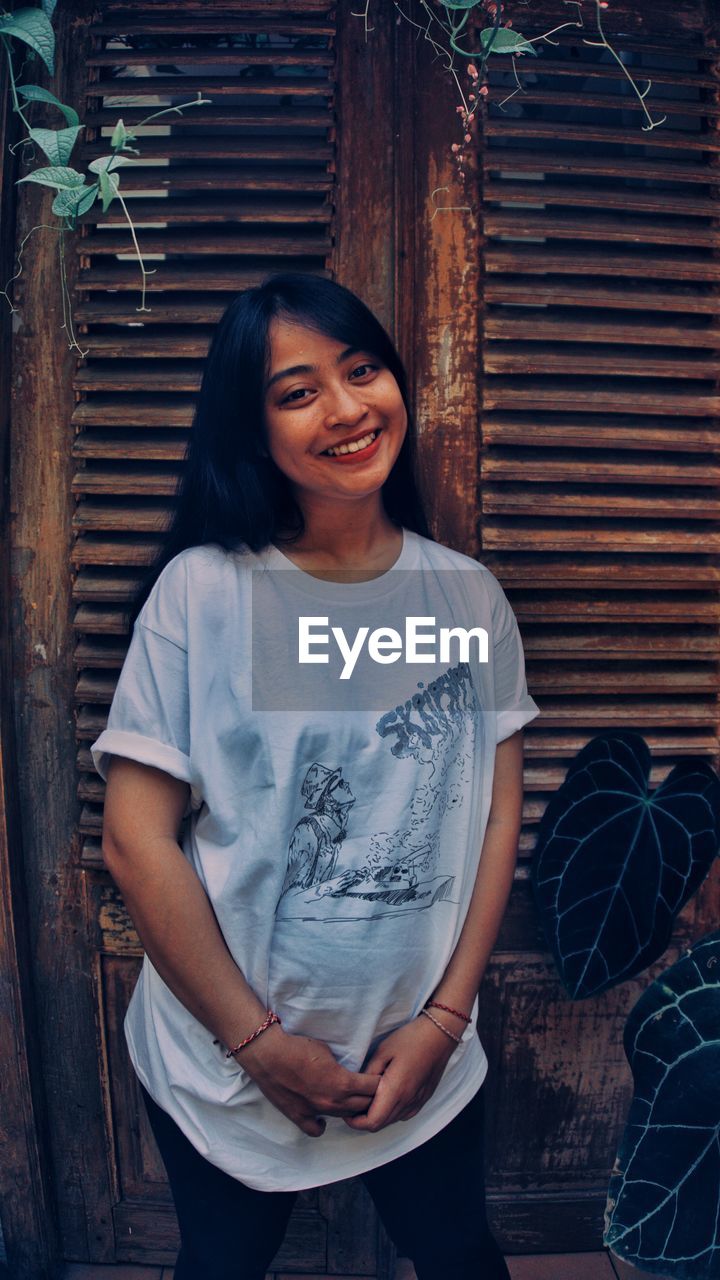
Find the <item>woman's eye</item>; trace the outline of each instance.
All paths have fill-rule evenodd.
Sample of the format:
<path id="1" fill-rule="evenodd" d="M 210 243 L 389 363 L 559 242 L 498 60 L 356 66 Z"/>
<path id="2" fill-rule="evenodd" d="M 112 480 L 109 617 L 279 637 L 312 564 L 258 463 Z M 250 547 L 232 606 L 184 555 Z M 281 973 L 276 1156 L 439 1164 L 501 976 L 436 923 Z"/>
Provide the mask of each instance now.
<path id="1" fill-rule="evenodd" d="M 366 371 L 377 371 L 379 366 L 369 362 L 365 362 L 355 368 L 352 372 L 351 377 L 358 373 L 362 376 L 366 376 Z M 298 388 L 291 392 L 280 401 L 281 405 L 290 402 L 298 402 L 295 397 L 302 396 L 307 389 L 305 388 Z"/>

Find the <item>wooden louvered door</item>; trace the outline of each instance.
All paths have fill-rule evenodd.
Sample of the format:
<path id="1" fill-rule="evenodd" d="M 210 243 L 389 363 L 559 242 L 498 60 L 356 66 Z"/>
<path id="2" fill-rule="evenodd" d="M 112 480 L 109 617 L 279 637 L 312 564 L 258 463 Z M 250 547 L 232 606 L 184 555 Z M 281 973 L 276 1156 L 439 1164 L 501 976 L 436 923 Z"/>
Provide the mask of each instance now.
<path id="1" fill-rule="evenodd" d="M 482 993 L 481 1032 L 489 1056 L 487 1173 L 490 1218 L 507 1253 L 598 1248 L 608 1174 L 631 1092 L 621 1039 L 626 1013 L 654 971 L 598 999 L 575 1004 L 564 996 L 533 916 L 527 866 L 539 816 L 575 752 L 597 730 L 614 724 L 639 728 L 652 746 L 656 780 L 684 753 L 718 759 L 718 285 L 718 36 L 711 0 L 612 0 L 607 20 L 628 69 L 654 79 L 649 108 L 669 120 L 647 134 L 620 65 L 571 31 L 518 64 L 522 90 L 496 60 L 466 190 L 457 181 L 448 150 L 457 126 L 455 90 L 427 42 L 386 3 L 374 5 L 368 38 L 352 3 L 147 0 L 142 4 L 77 0 L 58 7 L 58 93 L 88 120 L 87 158 L 98 155 L 119 115 L 128 125 L 200 91 L 213 102 L 159 120 L 143 132 L 142 165 L 123 169 L 122 184 L 148 264 L 148 312 L 139 312 L 139 271 L 119 206 L 89 215 L 68 266 L 85 360 L 65 348 L 54 241 L 36 237 L 26 249 L 13 342 L 11 518 L 17 759 L 37 1025 L 28 1070 L 37 1076 L 39 1144 L 50 1166 L 65 1259 L 172 1262 L 176 1228 L 166 1186 L 125 1051 L 121 1022 L 140 959 L 140 944 L 100 858 L 102 789 L 87 750 L 102 727 L 127 642 L 124 613 L 139 574 L 154 552 L 180 465 L 209 331 L 234 292 L 281 265 L 331 274 L 360 293 L 396 335 L 411 378 L 436 537 L 489 563 L 511 595 L 525 637 L 529 683 L 543 714 L 527 731 L 525 828 L 514 891 Z M 314 1275 L 390 1275 L 392 1257 L 363 1189 L 349 1183 L 303 1195 L 277 1267 Z M 719 909 L 717 873 L 682 914 L 662 966 L 715 923 Z M 540 34 L 580 8 L 591 39 L 594 1 L 532 4 L 524 35 Z M 18 244 L 44 214 L 41 191 L 18 188 Z"/>
<path id="2" fill-rule="evenodd" d="M 598 999 L 573 1003 L 564 996 L 532 919 L 524 918 L 529 862 L 538 819 L 573 756 L 590 736 L 609 726 L 639 729 L 652 747 L 654 783 L 688 753 L 718 762 L 719 450 L 718 216 L 718 30 L 709 5 L 610 4 L 605 20 L 623 62 L 643 88 L 652 78 L 648 109 L 667 122 L 649 133 L 621 66 L 605 50 L 583 43 L 594 38 L 594 4 L 581 5 L 586 31 L 563 30 L 518 63 L 519 83 L 496 59 L 484 108 L 480 154 L 483 237 L 481 259 L 480 553 L 508 590 L 524 634 L 529 686 L 543 713 L 526 731 L 526 820 L 514 898 L 486 994 L 486 1015 L 497 1034 L 495 1121 L 491 1138 L 492 1189 L 502 1221 L 551 1248 L 599 1247 L 608 1174 L 630 1097 L 630 1076 L 622 1049 L 622 1029 L 629 1008 L 652 977 L 680 954 L 684 944 L 717 926 L 720 892 L 717 870 L 679 919 L 669 951 L 654 969 Z M 575 6 L 539 3 L 515 19 L 524 36 L 533 37 L 573 17 Z M 530 1122 L 516 1107 L 517 1097 L 534 1098 Z"/>

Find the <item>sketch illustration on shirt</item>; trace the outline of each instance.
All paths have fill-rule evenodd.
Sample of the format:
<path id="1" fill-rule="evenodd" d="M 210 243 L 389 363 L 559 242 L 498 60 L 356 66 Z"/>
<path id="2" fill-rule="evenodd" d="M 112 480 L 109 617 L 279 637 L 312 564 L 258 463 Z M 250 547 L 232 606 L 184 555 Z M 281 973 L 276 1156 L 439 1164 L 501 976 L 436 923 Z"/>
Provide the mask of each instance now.
<path id="1" fill-rule="evenodd" d="M 462 663 L 448 670 L 377 721 L 376 732 L 391 744 L 390 754 L 397 759 L 412 757 L 420 767 L 420 781 L 413 791 L 404 827 L 371 833 L 363 866 L 338 867 L 341 848 L 350 824 L 351 811 L 356 799 L 340 767 L 330 767 L 314 762 L 308 770 L 300 792 L 309 810 L 296 824 L 290 840 L 286 876 L 276 910 L 277 918 L 335 921 L 365 920 L 427 908 L 450 897 L 456 875 L 439 871 L 441 821 L 448 811 L 461 808 L 470 783 L 477 725 L 469 665 Z"/>

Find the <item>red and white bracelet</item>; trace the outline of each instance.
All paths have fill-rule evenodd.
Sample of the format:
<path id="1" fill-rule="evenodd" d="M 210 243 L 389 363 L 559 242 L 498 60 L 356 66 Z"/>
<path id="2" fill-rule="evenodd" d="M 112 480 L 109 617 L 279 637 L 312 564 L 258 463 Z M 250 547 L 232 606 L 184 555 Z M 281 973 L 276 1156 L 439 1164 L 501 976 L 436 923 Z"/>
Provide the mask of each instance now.
<path id="1" fill-rule="evenodd" d="M 252 1033 L 236 1045 L 228 1050 L 225 1055 L 226 1059 L 232 1057 L 240 1050 L 250 1043 L 271 1026 L 275 1023 L 281 1024 L 281 1020 L 278 1014 L 268 1009 L 266 1018 L 262 1024 Z"/>

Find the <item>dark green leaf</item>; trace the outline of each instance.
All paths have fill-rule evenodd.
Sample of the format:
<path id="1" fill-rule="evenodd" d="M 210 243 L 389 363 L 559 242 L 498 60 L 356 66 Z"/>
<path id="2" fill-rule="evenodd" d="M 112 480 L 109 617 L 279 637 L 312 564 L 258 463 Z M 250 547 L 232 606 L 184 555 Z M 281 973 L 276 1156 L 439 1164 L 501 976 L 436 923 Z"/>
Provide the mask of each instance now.
<path id="1" fill-rule="evenodd" d="M 118 190 L 119 184 L 119 176 L 106 170 L 101 170 L 99 176 L 99 182 L 102 199 L 102 204 L 103 212 L 106 212 L 110 205 Z"/>
<path id="2" fill-rule="evenodd" d="M 484 51 L 490 46 L 490 53 L 502 53 L 506 54 L 529 53 L 536 55 L 535 47 L 518 33 L 508 28 L 501 27 L 496 30 L 493 26 L 482 30 L 479 37 Z"/>
<path id="3" fill-rule="evenodd" d="M 56 8 L 57 0 L 41 0 L 41 7 L 49 19 L 51 19 Z"/>
<path id="4" fill-rule="evenodd" d="M 111 171 L 122 165 L 132 163 L 128 158 L 120 155 L 110 155 L 94 159 L 87 167 L 93 172 L 99 174 L 105 171 Z"/>
<path id="5" fill-rule="evenodd" d="M 30 137 L 43 150 L 52 165 L 65 165 L 69 159 L 81 128 L 85 126 L 74 126 L 59 131 L 43 129 L 32 129 L 28 132 Z"/>
<path id="6" fill-rule="evenodd" d="M 121 148 L 125 143 L 128 135 L 122 119 L 119 119 L 116 124 L 111 139 L 111 147 L 114 149 Z"/>
<path id="7" fill-rule="evenodd" d="M 603 1243 L 640 1273 L 651 1272 L 679 1280 L 717 1280 L 720 1270 L 720 933 L 707 934 L 650 985 L 632 1009 L 626 1023 L 623 1044 L 633 1076 L 634 1095 L 609 1185 Z"/>
<path id="8" fill-rule="evenodd" d="M 59 216 L 74 218 L 80 216 L 92 206 L 98 194 L 98 183 L 90 185 L 83 185 L 77 188 L 59 191 L 52 204 L 52 211 Z"/>
<path id="9" fill-rule="evenodd" d="M 78 114 L 73 108 L 59 101 L 55 95 L 43 87 L 35 85 L 18 85 L 16 91 L 28 101 L 40 101 L 52 103 L 63 113 L 70 126 L 76 126 L 80 123 Z"/>
<path id="10" fill-rule="evenodd" d="M 73 168 L 65 166 L 50 166 L 40 168 L 18 180 L 18 184 L 24 182 L 31 182 L 56 188 L 60 190 L 69 190 L 76 189 L 83 185 L 85 180 L 83 175 Z"/>
<path id="11" fill-rule="evenodd" d="M 0 33 L 11 36 L 25 42 L 41 56 L 50 73 L 54 73 L 55 36 L 48 15 L 39 8 L 25 8 L 0 18 Z"/>
<path id="12" fill-rule="evenodd" d="M 540 922 L 566 988 L 574 999 L 595 995 L 639 973 L 663 954 L 669 942 L 676 916 L 708 873 L 720 845 L 720 778 L 707 761 L 689 757 L 679 762 L 655 792 L 648 789 L 651 754 L 640 733 L 617 729 L 595 736 L 575 758 L 561 787 L 550 800 L 541 821 L 531 872 L 531 882 Z"/>

